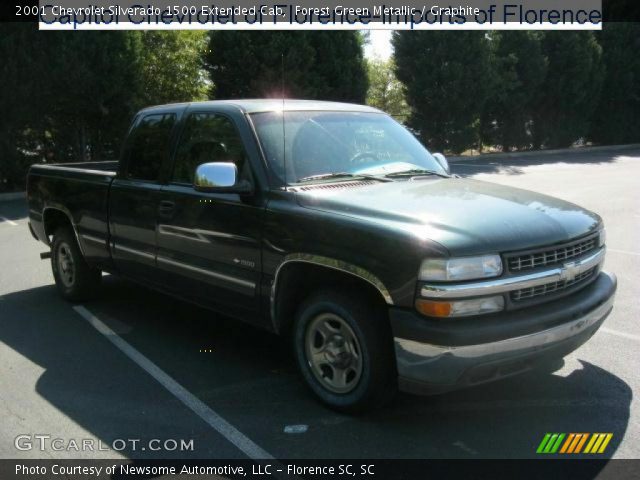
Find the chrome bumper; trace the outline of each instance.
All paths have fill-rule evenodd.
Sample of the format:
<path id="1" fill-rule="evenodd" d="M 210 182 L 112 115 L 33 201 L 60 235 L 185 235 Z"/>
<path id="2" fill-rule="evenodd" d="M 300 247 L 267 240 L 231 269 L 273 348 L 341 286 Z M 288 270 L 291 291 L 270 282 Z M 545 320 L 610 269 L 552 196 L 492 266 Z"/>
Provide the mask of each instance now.
<path id="1" fill-rule="evenodd" d="M 579 317 L 551 328 L 525 335 L 487 343 L 457 346 L 435 345 L 398 337 L 394 338 L 398 371 L 401 389 L 417 393 L 435 393 L 494 380 L 529 370 L 542 360 L 561 358 L 577 348 L 589 339 L 600 326 L 613 307 L 616 280 L 614 275 L 602 272 L 613 284 L 613 292 L 596 307 Z"/>

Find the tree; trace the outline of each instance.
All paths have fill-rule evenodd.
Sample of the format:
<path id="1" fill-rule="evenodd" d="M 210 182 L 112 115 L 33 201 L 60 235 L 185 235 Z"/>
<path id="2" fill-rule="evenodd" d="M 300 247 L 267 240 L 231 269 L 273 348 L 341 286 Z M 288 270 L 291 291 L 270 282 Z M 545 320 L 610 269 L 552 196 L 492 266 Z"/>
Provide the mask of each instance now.
<path id="1" fill-rule="evenodd" d="M 111 159 L 116 157 L 120 149 L 120 144 L 135 111 L 144 106 L 166 102 L 203 99 L 207 85 L 205 73 L 201 68 L 207 39 L 206 33 L 188 32 L 50 32 L 44 34 L 29 24 L 0 24 L 0 54 L 3 59 L 0 69 L 0 103 L 4 111 L 0 119 L 0 190 L 10 190 L 24 187 L 24 178 L 29 165 L 38 161 L 54 162 Z"/>
<path id="2" fill-rule="evenodd" d="M 484 32 L 467 31 L 463 32 L 427 31 L 414 32 L 396 31 L 392 38 L 395 54 L 396 76 L 404 84 L 406 98 L 412 110 L 407 124 L 417 132 L 424 143 L 434 150 L 461 152 L 477 144 L 479 137 L 479 118 L 488 94 L 487 78 L 490 73 L 489 56 L 489 40 Z"/>
<path id="3" fill-rule="evenodd" d="M 392 60 L 387 60 L 376 59 L 367 61 L 367 71 L 369 87 L 367 95 L 367 104 L 384 111 L 395 117 L 401 121 L 405 121 L 408 117 L 410 112 L 405 100 L 402 85 L 397 79 L 394 72 L 395 67 Z"/>
<path id="4" fill-rule="evenodd" d="M 142 83 L 144 87 L 143 94 L 139 103 L 144 106 L 178 102 L 205 100 L 208 86 L 205 72 L 203 68 L 203 60 L 208 39 L 206 31 L 146 31 L 142 32 L 141 53 Z"/>
<path id="5" fill-rule="evenodd" d="M 640 142 L 640 57 L 636 54 L 640 49 L 640 23 L 628 23 L 612 22 L 603 24 L 603 31 L 598 33 L 597 37 L 600 42 L 603 51 L 602 56 L 605 67 L 605 76 L 599 104 L 594 115 L 589 138 L 599 143 L 610 144 Z"/>
<path id="6" fill-rule="evenodd" d="M 599 100 L 604 74 L 602 60 L 602 49 L 596 40 L 593 32 L 559 31 L 549 31 L 544 34 L 542 42 L 543 53 L 548 58 L 548 66 L 546 78 L 540 89 L 535 104 L 533 131 L 534 147 L 543 146 L 551 148 L 569 146 L 586 136 L 590 130 L 590 123 Z"/>
<path id="7" fill-rule="evenodd" d="M 492 73 L 492 80 L 489 97 L 482 115 L 482 131 L 483 143 L 502 146 L 503 150 L 508 151 L 514 148 L 531 148 L 532 144 L 531 131 L 534 111 L 540 88 L 545 79 L 547 67 L 546 60 L 542 52 L 540 32 L 524 31 L 496 31 L 491 34 L 492 55 L 491 59 Z"/>
<path id="8" fill-rule="evenodd" d="M 37 36 L 37 26 L 24 23 L 1 23 L 0 28 L 0 56 L 3 60 L 0 65 L 0 103 L 2 110 L 0 117 L 0 192 L 24 187 L 24 180 L 28 165 L 35 160 L 21 151 L 24 136 L 29 127 L 40 114 L 39 102 L 43 97 L 39 82 L 44 69 L 40 66 L 37 52 L 42 46 Z M 27 48 L 34 49 L 35 55 L 19 54 Z"/>
<path id="9" fill-rule="evenodd" d="M 42 128 L 49 140 L 50 148 L 54 150 L 56 160 L 96 160 L 115 157 L 119 149 L 119 145 L 133 114 L 137 108 L 142 89 L 140 69 L 140 32 L 76 32 L 72 35 L 64 32 L 52 32 L 46 39 L 42 63 L 47 66 L 46 75 L 41 80 L 47 91 L 56 93 L 47 97 L 42 106 Z"/>
<path id="10" fill-rule="evenodd" d="M 213 85 L 211 97 L 219 99 L 232 98 L 271 97 L 306 98 L 364 103 L 367 89 L 367 82 L 361 35 L 356 32 L 344 31 L 277 32 L 211 31 L 207 64 Z"/>

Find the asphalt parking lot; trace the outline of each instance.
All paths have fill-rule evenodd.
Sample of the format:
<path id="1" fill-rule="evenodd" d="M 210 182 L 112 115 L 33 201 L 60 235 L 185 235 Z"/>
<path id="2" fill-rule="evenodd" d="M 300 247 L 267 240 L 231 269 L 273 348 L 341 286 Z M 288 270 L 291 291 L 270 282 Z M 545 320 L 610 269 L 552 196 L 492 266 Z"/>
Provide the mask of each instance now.
<path id="1" fill-rule="evenodd" d="M 640 458 L 640 403 L 634 393 L 640 392 L 640 297 L 639 293 L 640 240 L 640 149 L 533 156 L 479 162 L 457 161 L 453 166 L 454 173 L 546 193 L 568 200 L 599 213 L 606 220 L 608 252 L 605 268 L 618 276 L 619 286 L 615 309 L 601 329 L 587 344 L 567 358 L 563 367 L 553 374 L 533 373 L 469 390 L 428 398 L 401 395 L 393 406 L 370 415 L 353 417 L 336 414 L 315 402 L 295 370 L 287 341 L 107 275 L 101 297 L 85 306 L 85 317 L 56 294 L 49 263 L 38 258 L 46 248 L 32 239 L 27 228 L 27 208 L 23 201 L 0 202 L 0 423 L 0 458 L 245 458 L 247 448 L 279 458 L 532 458 L 545 432 L 613 432 L 605 457 Z M 141 439 L 135 449 L 89 451 L 17 450 L 13 442 L 17 436 L 38 434 L 69 440 L 93 439 L 112 446 L 117 439 Z M 193 451 L 153 450 L 142 446 L 152 439 L 193 440 Z M 115 337 L 160 370 L 161 382 L 113 343 Z M 97 330 L 87 319 L 87 313 L 110 329 Z M 176 396 L 175 384 L 184 388 Z"/>

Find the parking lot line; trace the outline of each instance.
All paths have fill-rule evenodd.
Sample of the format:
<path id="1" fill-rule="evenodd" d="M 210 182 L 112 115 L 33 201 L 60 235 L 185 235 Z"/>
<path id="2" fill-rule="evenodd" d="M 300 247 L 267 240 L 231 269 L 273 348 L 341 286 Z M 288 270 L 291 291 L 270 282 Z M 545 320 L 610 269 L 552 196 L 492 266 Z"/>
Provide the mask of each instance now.
<path id="1" fill-rule="evenodd" d="M 83 306 L 74 306 L 73 309 L 122 352 L 144 370 L 210 426 L 251 459 L 274 459 L 274 457 L 260 447 L 200 400 L 193 395 L 146 357 L 129 344 L 87 309 Z"/>
<path id="2" fill-rule="evenodd" d="M 615 249 L 607 248 L 607 251 L 612 252 L 631 255 L 637 256 L 640 256 L 640 253 L 623 250 L 619 250 Z"/>
<path id="3" fill-rule="evenodd" d="M 604 327 L 603 326 L 600 330 L 606 333 L 608 333 L 614 335 L 637 341 L 640 341 L 640 336 L 614 330 Z"/>
<path id="4" fill-rule="evenodd" d="M 18 226 L 18 223 L 11 220 L 3 216 L 0 216 L 0 221 L 3 222 L 7 222 L 9 225 L 14 226 Z"/>

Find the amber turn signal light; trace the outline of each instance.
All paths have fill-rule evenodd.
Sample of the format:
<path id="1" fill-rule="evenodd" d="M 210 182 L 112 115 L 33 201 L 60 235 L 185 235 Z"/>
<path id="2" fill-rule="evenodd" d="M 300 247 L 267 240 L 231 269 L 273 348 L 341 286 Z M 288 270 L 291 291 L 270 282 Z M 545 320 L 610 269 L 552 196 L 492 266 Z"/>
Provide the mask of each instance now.
<path id="1" fill-rule="evenodd" d="M 433 301 L 422 299 L 418 299 L 415 305 L 417 310 L 424 315 L 434 317 L 448 317 L 451 313 L 452 305 L 448 302 L 441 302 Z"/>
<path id="2" fill-rule="evenodd" d="M 475 298 L 463 300 L 457 300 L 448 302 L 429 300 L 421 298 L 417 300 L 415 304 L 416 308 L 421 314 L 432 317 L 460 317 L 478 315 L 498 312 L 503 310 L 505 305 L 504 298 L 499 296 Z"/>

